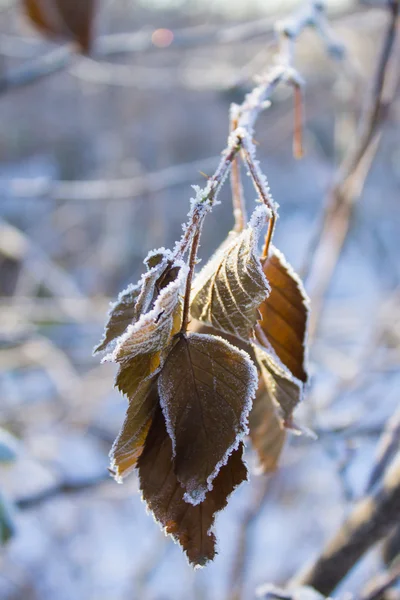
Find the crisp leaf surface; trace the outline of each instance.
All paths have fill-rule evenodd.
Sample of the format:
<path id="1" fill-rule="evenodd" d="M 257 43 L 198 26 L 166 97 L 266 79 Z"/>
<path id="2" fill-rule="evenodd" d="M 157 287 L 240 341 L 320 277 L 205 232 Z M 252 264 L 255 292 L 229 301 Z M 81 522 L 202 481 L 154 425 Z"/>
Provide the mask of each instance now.
<path id="1" fill-rule="evenodd" d="M 249 422 L 250 436 L 253 446 L 257 452 L 259 460 L 260 468 L 263 473 L 269 473 L 277 468 L 278 461 L 285 442 L 286 433 L 276 413 L 276 408 L 270 394 L 269 388 L 266 387 L 263 376 L 260 377 L 259 385 L 249 418 Z"/>
<path id="2" fill-rule="evenodd" d="M 32 23 L 43 33 L 53 38 L 71 39 L 78 43 L 82 50 L 89 51 L 91 45 L 92 31 L 97 1 L 95 0 L 24 0 L 24 4 L 26 12 Z"/>
<path id="3" fill-rule="evenodd" d="M 142 453 L 146 439 L 152 420 L 154 412 L 158 404 L 158 395 L 156 381 L 154 376 L 149 380 L 144 382 L 136 389 L 135 393 L 130 399 L 129 405 L 123 426 L 110 451 L 111 469 L 115 474 L 114 476 L 117 481 L 121 481 L 125 477 L 133 470 L 141 453 Z"/>
<path id="4" fill-rule="evenodd" d="M 241 234 L 231 233 L 219 249 L 195 279 L 191 305 L 191 313 L 193 317 L 212 326 L 221 331 L 238 337 L 246 341 L 252 336 L 254 327 L 259 316 L 258 307 L 268 295 L 269 287 L 258 257 L 257 249 L 260 232 L 266 221 L 269 214 L 264 206 L 260 206 L 256 210 L 247 228 Z"/>
<path id="5" fill-rule="evenodd" d="M 212 489 L 212 482 L 232 451 L 247 432 L 247 417 L 257 388 L 258 380 L 256 369 L 246 353 L 237 349 L 224 340 L 217 337 L 192 333 L 187 336 L 181 336 L 169 354 L 159 377 L 158 384 L 161 405 L 172 442 L 175 459 L 175 474 L 186 491 L 185 500 L 195 504 L 202 502 L 208 490 Z"/>
<path id="6" fill-rule="evenodd" d="M 166 534 L 170 534 L 182 547 L 186 554 L 190 563 L 201 566 L 213 559 L 216 553 L 215 546 L 216 541 L 212 528 L 216 512 L 221 510 L 226 506 L 228 497 L 241 482 L 247 479 L 247 469 L 242 460 L 243 444 L 231 454 L 226 465 L 221 468 L 214 482 L 212 490 L 208 492 L 203 502 L 195 506 L 184 501 L 184 491 L 175 475 L 171 440 L 166 430 L 163 416 L 160 409 L 156 414 L 146 441 L 144 450 L 138 461 L 138 467 L 140 482 L 140 487 L 143 497 L 154 516 L 164 529 Z"/>

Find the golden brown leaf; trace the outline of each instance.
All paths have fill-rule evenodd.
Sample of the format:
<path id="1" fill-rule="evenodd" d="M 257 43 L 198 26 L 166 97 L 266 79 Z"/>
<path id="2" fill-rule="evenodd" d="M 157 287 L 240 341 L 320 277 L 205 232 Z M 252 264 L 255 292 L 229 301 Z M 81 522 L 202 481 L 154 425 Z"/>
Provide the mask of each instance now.
<path id="1" fill-rule="evenodd" d="M 130 397 L 129 405 L 123 426 L 110 451 L 111 469 L 116 480 L 120 481 L 133 470 L 139 457 L 143 450 L 146 439 L 152 420 L 154 412 L 158 405 L 158 397 L 156 375 L 140 384 L 136 389 L 134 395 Z"/>
<path id="2" fill-rule="evenodd" d="M 309 310 L 309 301 L 301 282 L 283 256 L 276 248 L 272 246 L 268 257 L 263 264 L 263 271 L 271 287 L 271 291 L 269 295 L 259 307 L 261 315 L 260 325 L 274 352 L 280 361 L 301 382 L 306 383 L 308 378 L 305 365 L 306 333 Z"/>
<path id="3" fill-rule="evenodd" d="M 167 358 L 160 375 L 158 386 L 161 404 L 165 418 L 168 432 L 172 440 L 175 459 L 175 472 L 179 481 L 186 491 L 185 500 L 197 504 L 204 500 L 205 495 L 212 487 L 212 482 L 227 459 L 247 431 L 247 418 L 256 390 L 258 378 L 256 369 L 246 353 L 237 349 L 224 340 L 217 337 L 192 333 L 186 336 L 180 336 Z"/>
<path id="4" fill-rule="evenodd" d="M 171 440 L 167 433 L 162 412 L 158 410 L 155 416 L 146 441 L 144 450 L 138 461 L 138 467 L 140 482 L 140 487 L 145 501 L 157 520 L 164 529 L 166 534 L 170 534 L 183 548 L 191 564 L 202 566 L 214 558 L 216 553 L 215 546 L 215 536 L 212 530 L 216 512 L 221 510 L 226 506 L 228 497 L 239 484 L 247 479 L 247 470 L 242 460 L 243 444 L 231 454 L 226 465 L 222 467 L 214 481 L 212 490 L 208 492 L 203 502 L 195 506 L 184 501 L 184 491 L 175 475 Z"/>
<path id="5" fill-rule="evenodd" d="M 32 23 L 43 33 L 51 37 L 73 40 L 78 43 L 81 49 L 87 53 L 90 49 L 92 38 L 92 30 L 97 0 L 23 0 L 26 12 Z"/>
<path id="6" fill-rule="evenodd" d="M 268 213 L 265 206 L 260 206 L 255 211 L 248 227 L 240 234 L 232 232 L 204 268 L 195 279 L 191 305 L 191 313 L 193 317 L 214 327 L 219 330 L 247 341 L 252 335 L 254 327 L 259 316 L 258 307 L 267 296 L 269 292 L 269 287 L 258 257 L 257 250 L 259 234 L 267 219 Z"/>
<path id="7" fill-rule="evenodd" d="M 276 469 L 280 455 L 284 445 L 286 433 L 276 413 L 276 407 L 262 376 L 260 376 L 259 385 L 249 418 L 249 422 L 250 436 L 253 446 L 257 452 L 262 473 L 268 473 Z"/>

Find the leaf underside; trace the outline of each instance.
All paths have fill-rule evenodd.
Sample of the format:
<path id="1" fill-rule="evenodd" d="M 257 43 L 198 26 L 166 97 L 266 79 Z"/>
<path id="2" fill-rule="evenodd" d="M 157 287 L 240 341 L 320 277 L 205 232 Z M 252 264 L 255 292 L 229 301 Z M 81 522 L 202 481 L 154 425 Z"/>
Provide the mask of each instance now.
<path id="1" fill-rule="evenodd" d="M 258 380 L 256 369 L 246 354 L 217 337 L 192 333 L 179 339 L 170 353 L 160 374 L 158 386 L 161 404 L 167 425 L 168 432 L 172 440 L 175 459 L 175 475 L 186 491 L 185 500 L 197 504 L 202 501 L 221 467 L 247 431 L 247 418 L 256 389 Z"/>
<path id="2" fill-rule="evenodd" d="M 258 307 L 267 296 L 269 292 L 268 284 L 262 270 L 260 261 L 257 255 L 258 230 L 249 225 L 241 234 L 231 233 L 197 277 L 194 282 L 194 288 L 191 305 L 191 313 L 193 317 L 212 326 L 221 331 L 235 336 L 247 341 L 252 335 L 253 329 L 259 316 Z"/>
<path id="3" fill-rule="evenodd" d="M 77 42 L 80 47 L 84 52 L 88 52 L 91 46 L 93 22 L 95 16 L 96 0 L 24 0 L 25 11 L 32 23 L 43 33 L 51 37 L 69 39 Z"/>
<path id="4" fill-rule="evenodd" d="M 162 411 L 158 409 L 155 416 L 146 441 L 144 450 L 138 461 L 138 469 L 141 489 L 143 497 L 154 516 L 164 529 L 166 534 L 170 534 L 183 548 L 191 564 L 201 566 L 213 559 L 216 553 L 215 546 L 215 536 L 211 529 L 213 525 L 216 512 L 221 510 L 226 506 L 228 497 L 239 484 L 247 479 L 247 469 L 242 460 L 243 444 L 231 454 L 226 465 L 222 467 L 214 481 L 213 489 L 208 492 L 203 502 L 195 506 L 184 501 L 184 491 L 175 475 L 172 450 L 172 443 L 166 429 Z"/>

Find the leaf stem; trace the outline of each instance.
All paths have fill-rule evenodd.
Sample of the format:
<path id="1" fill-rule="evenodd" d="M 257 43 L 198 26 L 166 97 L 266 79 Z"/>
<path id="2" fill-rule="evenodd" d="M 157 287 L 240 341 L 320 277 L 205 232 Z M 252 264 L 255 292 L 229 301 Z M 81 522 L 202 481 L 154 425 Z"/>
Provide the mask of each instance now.
<path id="1" fill-rule="evenodd" d="M 186 333 L 188 327 L 189 321 L 190 298 L 193 276 L 195 268 L 197 261 L 197 253 L 199 245 L 200 238 L 203 220 L 203 218 L 199 223 L 193 237 L 191 245 L 189 261 L 189 271 L 186 282 L 183 310 L 182 323 L 180 333 L 182 334 Z"/>

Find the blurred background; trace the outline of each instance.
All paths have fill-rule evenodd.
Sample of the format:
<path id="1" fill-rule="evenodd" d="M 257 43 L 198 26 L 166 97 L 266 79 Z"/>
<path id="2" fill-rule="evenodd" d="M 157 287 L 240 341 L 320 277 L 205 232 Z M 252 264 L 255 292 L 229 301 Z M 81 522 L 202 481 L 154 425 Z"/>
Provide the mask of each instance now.
<path id="1" fill-rule="evenodd" d="M 114 368 L 92 357 L 92 348 L 101 336 L 109 303 L 127 283 L 139 279 L 148 250 L 175 244 L 188 211 L 192 184 L 204 184 L 204 173 L 211 176 L 226 142 L 230 102 L 241 102 L 255 75 L 272 64 L 274 47 L 273 23 L 299 3 L 280 0 L 117 0 L 104 2 L 97 18 L 94 58 L 70 55 L 63 47 L 44 40 L 30 27 L 17 0 L 0 0 L 0 427 L 0 477 L 2 537 L 14 534 L 0 550 L 0 599 L 5 600 L 201 600 L 250 599 L 265 581 L 281 585 L 315 556 L 346 515 L 353 501 L 363 493 L 373 464 L 377 441 L 386 421 L 399 404 L 400 367 L 400 95 L 394 99 L 325 302 L 310 355 L 312 381 L 308 397 L 297 413 L 299 420 L 319 434 L 319 440 L 291 436 L 284 451 L 279 470 L 270 477 L 254 475 L 232 495 L 227 509 L 215 520 L 220 552 L 213 564 L 193 572 L 178 546 L 164 536 L 140 499 L 134 475 L 119 486 L 108 475 L 108 451 L 123 421 L 126 402 L 113 388 Z M 296 45 L 296 63 L 306 82 L 305 157 L 299 162 L 292 157 L 293 102 L 291 89 L 280 89 L 256 126 L 257 153 L 281 212 L 274 241 L 300 273 L 309 270 L 310 244 L 318 225 L 338 163 L 354 137 L 365 91 L 370 85 L 388 16 L 382 7 L 335 0 L 328 2 L 333 30 L 347 50 L 341 62 L 332 58 L 314 31 L 306 31 Z M 233 225 L 229 185 L 203 229 L 201 256 L 207 258 Z M 353 571 L 343 590 L 357 592 L 382 563 L 377 549 Z M 256 195 L 249 181 L 244 181 L 247 201 L 252 206 Z M 246 460 L 255 464 L 249 447 Z"/>

